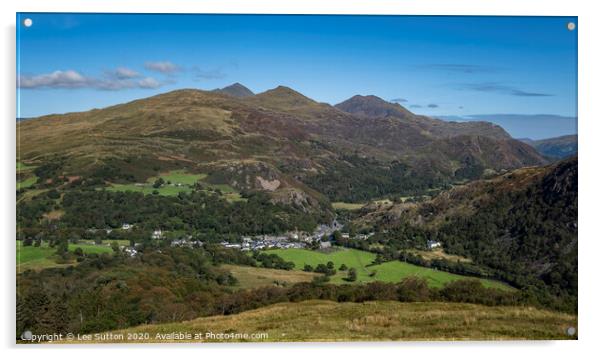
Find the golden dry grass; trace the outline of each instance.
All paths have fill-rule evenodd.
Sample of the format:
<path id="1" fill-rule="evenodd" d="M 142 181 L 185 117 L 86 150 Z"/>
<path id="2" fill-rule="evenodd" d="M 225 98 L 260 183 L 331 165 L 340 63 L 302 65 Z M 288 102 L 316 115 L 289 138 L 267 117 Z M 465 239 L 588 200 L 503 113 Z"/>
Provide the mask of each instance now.
<path id="1" fill-rule="evenodd" d="M 310 282 L 315 276 L 319 276 L 321 274 L 293 270 L 290 271 L 277 269 L 255 268 L 257 267 L 230 265 L 222 265 L 223 268 L 231 272 L 234 277 L 238 280 L 237 288 L 244 289 L 250 289 L 268 286 L 281 286 L 289 284 L 293 284 L 303 282 Z"/>
<path id="2" fill-rule="evenodd" d="M 439 248 L 435 249 L 426 251 L 413 249 L 415 250 L 408 251 L 414 254 L 418 255 L 424 259 L 429 261 L 437 259 L 442 259 L 447 260 L 453 262 L 458 262 L 469 263 L 473 261 L 466 257 L 450 254 L 445 253 L 443 249 Z"/>
<path id="3" fill-rule="evenodd" d="M 145 325 L 112 333 L 148 333 L 149 339 L 140 342 L 229 342 L 236 341 L 287 342 L 312 341 L 316 342 L 337 341 L 405 341 L 428 340 L 512 340 L 535 339 L 542 340 L 569 339 L 565 332 L 568 327 L 577 325 L 577 316 L 525 307 L 488 307 L 479 305 L 455 303 L 404 303 L 389 301 L 358 303 L 340 303 L 316 300 L 297 303 L 282 303 L 235 315 L 207 317 L 185 322 L 155 325 Z M 249 337 L 224 340 L 220 339 L 186 341 L 174 340 L 157 340 L 161 334 L 168 334 L 173 332 L 187 332 L 204 336 L 207 332 L 218 333 L 263 333 L 267 335 L 258 340 Z"/>

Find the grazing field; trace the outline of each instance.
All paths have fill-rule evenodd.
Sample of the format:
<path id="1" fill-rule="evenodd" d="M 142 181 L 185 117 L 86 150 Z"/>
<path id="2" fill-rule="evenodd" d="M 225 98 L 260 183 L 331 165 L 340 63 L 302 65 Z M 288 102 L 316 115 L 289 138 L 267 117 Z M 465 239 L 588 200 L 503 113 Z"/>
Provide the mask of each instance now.
<path id="1" fill-rule="evenodd" d="M 22 241 L 16 241 L 16 259 L 17 273 L 30 269 L 35 270 L 39 270 L 47 268 L 72 265 L 73 263 L 60 264 L 56 262 L 56 257 L 55 255 L 56 249 L 48 246 L 48 243 L 43 243 L 40 247 L 30 246 L 22 246 Z M 87 254 L 94 253 L 112 253 L 111 247 L 107 245 L 96 245 L 83 243 L 81 244 L 69 244 L 69 251 L 73 251 L 79 247 Z"/>
<path id="2" fill-rule="evenodd" d="M 331 260 L 338 272 L 330 278 L 332 283 L 346 283 L 347 272 L 338 270 L 343 263 L 349 268 L 355 268 L 357 272 L 357 282 L 361 283 L 374 281 L 397 282 L 408 276 L 418 276 L 426 279 L 431 287 L 441 287 L 448 282 L 461 279 L 469 279 L 470 277 L 459 275 L 419 266 L 399 261 L 392 261 L 377 265 L 370 266 L 376 257 L 373 253 L 352 249 L 342 248 L 330 253 L 300 249 L 281 249 L 271 250 L 267 252 L 277 254 L 285 260 L 295 263 L 295 269 L 302 270 L 307 263 L 314 268 L 319 264 L 325 264 Z M 502 289 L 512 289 L 507 285 L 497 281 L 482 279 L 478 279 L 487 287 L 494 287 Z"/>
<path id="3" fill-rule="evenodd" d="M 540 340 L 575 339 L 576 336 L 569 337 L 565 332 L 568 327 L 578 325 L 576 316 L 528 307 L 516 307 L 512 306 L 496 307 L 458 303 L 403 303 L 392 301 L 379 301 L 360 303 L 341 303 L 314 300 L 296 303 L 282 303 L 234 315 L 206 317 L 184 322 L 153 325 L 144 325 L 112 333 L 148 333 L 149 340 L 129 342 L 287 342 L 372 341 L 456 340 Z M 175 332 L 186 332 L 203 336 L 209 331 L 213 333 L 263 334 L 260 339 L 243 338 L 189 340 L 161 339 L 161 334 L 166 335 Z M 128 342 L 124 341 L 98 341 L 100 342 Z"/>
<path id="4" fill-rule="evenodd" d="M 234 277 L 238 280 L 237 288 L 244 289 L 250 289 L 268 286 L 281 286 L 303 282 L 310 282 L 315 276 L 319 276 L 319 274 L 300 271 L 289 271 L 277 269 L 255 268 L 257 267 L 230 265 L 222 265 L 223 268 L 231 272 Z"/>
<path id="5" fill-rule="evenodd" d="M 151 184 L 112 184 L 111 186 L 106 188 L 108 191 L 137 192 L 141 192 L 145 194 L 153 194 L 154 191 L 157 191 L 159 195 L 168 196 L 177 196 L 181 192 L 190 192 L 193 188 L 186 186 L 173 186 L 169 185 L 158 188 L 154 188 Z"/>
<path id="6" fill-rule="evenodd" d="M 174 170 L 176 171 L 171 171 L 167 173 L 159 175 L 159 177 L 163 178 L 166 182 L 169 181 L 173 184 L 177 184 L 188 185 L 192 186 L 197 182 L 207 177 L 207 174 L 191 174 L 183 170 Z M 154 177 L 146 181 L 152 184 L 158 177 Z"/>
<path id="7" fill-rule="evenodd" d="M 152 194 L 156 191 L 158 195 L 169 196 L 176 196 L 181 192 L 187 193 L 192 191 L 194 184 L 200 181 L 207 190 L 219 190 L 226 199 L 231 202 L 244 200 L 236 190 L 230 186 L 225 184 L 212 184 L 202 181 L 208 176 L 205 174 L 193 174 L 189 173 L 184 170 L 175 170 L 150 178 L 144 183 L 120 184 L 113 184 L 105 189 L 110 191 L 133 192 L 141 192 L 144 194 Z M 162 186 L 157 188 L 153 187 L 153 183 L 161 177 L 165 182 Z"/>

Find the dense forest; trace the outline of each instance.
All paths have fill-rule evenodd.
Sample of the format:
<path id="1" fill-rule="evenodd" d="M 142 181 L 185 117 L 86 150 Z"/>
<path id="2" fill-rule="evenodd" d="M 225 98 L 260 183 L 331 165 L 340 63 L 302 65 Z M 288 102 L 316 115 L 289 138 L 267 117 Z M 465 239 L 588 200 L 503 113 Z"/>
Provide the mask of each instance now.
<path id="1" fill-rule="evenodd" d="M 306 212 L 292 206 L 272 203 L 266 193 L 252 192 L 245 195 L 246 201 L 228 202 L 218 195 L 199 191 L 189 193 L 180 193 L 177 197 L 172 197 L 131 192 L 114 192 L 92 189 L 68 190 L 62 194 L 62 201 L 57 198 L 61 196 L 55 189 L 19 204 L 17 208 L 17 221 L 20 226 L 30 229 L 40 226 L 44 214 L 54 209 L 61 209 L 65 212 L 56 226 L 72 229 L 100 229 L 121 227 L 123 223 L 135 224 L 139 229 L 151 230 L 155 229 L 174 230 L 217 235 L 268 234 L 279 233 L 297 229 L 311 232 L 319 222 L 325 221 L 326 217 Z"/>
<path id="2" fill-rule="evenodd" d="M 577 159 L 572 159 L 561 163 L 540 181 L 524 190 L 501 195 L 469 217 L 453 219 L 441 228 L 438 235 L 445 244 L 446 250 L 451 253 L 469 256 L 477 263 L 495 269 L 503 279 L 520 288 L 534 290 L 543 304 L 561 309 L 577 311 L 577 211 Z"/>
<path id="3" fill-rule="evenodd" d="M 439 187 L 450 181 L 439 177 L 435 173 L 423 174 L 417 174 L 416 170 L 401 162 L 396 161 L 386 164 L 370 158 L 364 158 L 354 155 L 343 155 L 338 161 L 325 165 L 326 170 L 322 173 L 304 178 L 304 182 L 309 186 L 326 195 L 331 201 L 358 202 L 365 202 L 375 198 L 380 198 L 386 196 L 411 196 L 421 194 L 430 189 Z"/>

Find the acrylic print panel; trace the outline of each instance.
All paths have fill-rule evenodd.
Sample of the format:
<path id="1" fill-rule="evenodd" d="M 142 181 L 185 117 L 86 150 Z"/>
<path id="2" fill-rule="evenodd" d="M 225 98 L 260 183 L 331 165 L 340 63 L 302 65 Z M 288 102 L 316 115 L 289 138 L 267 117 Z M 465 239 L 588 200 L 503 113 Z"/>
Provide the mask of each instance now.
<path id="1" fill-rule="evenodd" d="M 577 339 L 577 17 L 502 17 L 82 14 L 22 13 L 17 15 L 17 261 L 16 338 L 19 343 L 180 342 L 247 342 Z"/>

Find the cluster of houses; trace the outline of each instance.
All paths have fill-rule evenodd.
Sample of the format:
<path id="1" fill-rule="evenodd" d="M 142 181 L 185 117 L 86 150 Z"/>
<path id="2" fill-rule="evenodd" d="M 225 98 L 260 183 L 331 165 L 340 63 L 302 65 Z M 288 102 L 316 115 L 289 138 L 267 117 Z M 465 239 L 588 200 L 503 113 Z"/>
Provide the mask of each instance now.
<path id="1" fill-rule="evenodd" d="M 334 232 L 341 229 L 342 225 L 335 220 L 330 225 L 324 224 L 317 226 L 313 233 L 297 232 L 289 232 L 279 235 L 264 235 L 248 236 L 242 237 L 242 243 L 235 243 L 224 241 L 220 243 L 223 247 L 233 249 L 239 249 L 243 251 L 250 251 L 274 248 L 279 249 L 304 248 L 318 241 L 321 249 L 326 249 L 331 247 L 331 241 L 322 241 L 323 236 L 331 237 Z M 193 240 L 191 235 L 170 241 L 171 247 L 186 247 L 195 248 L 202 247 L 204 242 Z M 166 233 L 160 229 L 154 229 L 151 234 L 151 239 L 166 239 Z M 123 247 L 124 252 L 133 257 L 137 254 L 136 247 Z M 373 233 L 355 235 L 352 239 L 366 240 L 375 234 Z M 127 223 L 123 223 L 121 229 L 125 230 L 129 230 L 134 226 Z M 347 233 L 342 233 L 342 237 L 349 239 L 350 235 Z"/>
<path id="2" fill-rule="evenodd" d="M 376 233 L 373 232 L 371 232 L 367 234 L 358 234 L 353 237 L 353 239 L 360 240 L 366 240 L 371 237 Z M 349 239 L 350 237 L 349 233 L 342 233 L 341 237 L 342 236 L 344 238 Z"/>
<path id="3" fill-rule="evenodd" d="M 305 248 L 307 243 L 291 240 L 290 236 L 279 236 L 261 235 L 263 236 L 247 237 L 243 237 L 242 243 L 221 242 L 221 245 L 227 248 L 238 249 L 243 251 L 258 250 L 270 248 L 290 249 L 291 248 Z"/>

